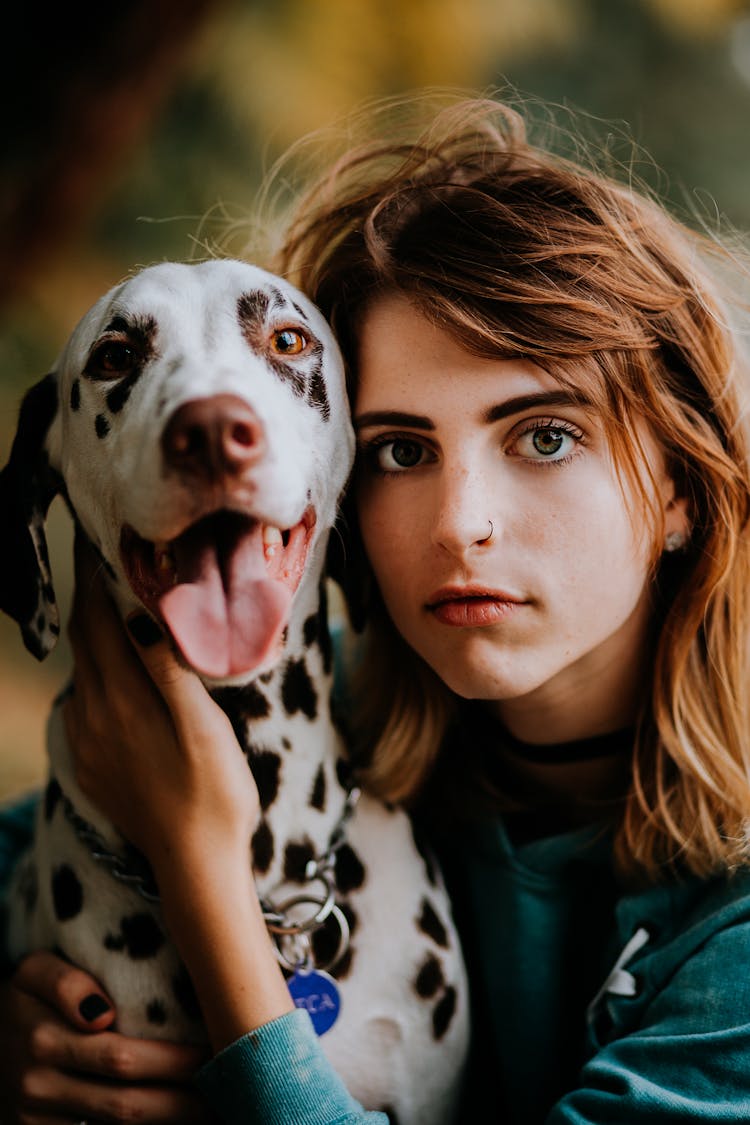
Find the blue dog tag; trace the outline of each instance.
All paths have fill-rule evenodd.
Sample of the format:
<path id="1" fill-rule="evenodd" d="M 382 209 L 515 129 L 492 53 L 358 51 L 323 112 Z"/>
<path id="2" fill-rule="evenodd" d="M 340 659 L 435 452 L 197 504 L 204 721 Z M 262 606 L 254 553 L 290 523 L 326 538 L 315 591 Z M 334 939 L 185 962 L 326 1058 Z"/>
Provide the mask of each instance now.
<path id="1" fill-rule="evenodd" d="M 288 988 L 296 1006 L 305 1009 L 310 1016 L 317 1036 L 323 1036 L 332 1026 L 338 1017 L 340 1009 L 340 997 L 338 988 L 333 978 L 323 971 L 298 969 L 288 981 Z"/>

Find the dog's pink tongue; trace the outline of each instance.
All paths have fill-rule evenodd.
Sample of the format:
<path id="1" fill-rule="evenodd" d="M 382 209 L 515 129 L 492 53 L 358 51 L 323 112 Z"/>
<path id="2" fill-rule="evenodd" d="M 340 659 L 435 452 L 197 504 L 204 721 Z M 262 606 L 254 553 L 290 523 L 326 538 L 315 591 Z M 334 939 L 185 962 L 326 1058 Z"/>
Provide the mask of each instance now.
<path id="1" fill-rule="evenodd" d="M 287 622 L 291 593 L 281 582 L 269 579 L 266 574 L 260 528 L 256 527 L 232 538 L 230 545 L 215 542 L 215 537 L 197 525 L 173 545 L 177 571 L 177 584 L 166 592 L 159 601 L 160 611 L 186 661 L 201 674 L 217 679 L 252 672 L 272 652 Z"/>

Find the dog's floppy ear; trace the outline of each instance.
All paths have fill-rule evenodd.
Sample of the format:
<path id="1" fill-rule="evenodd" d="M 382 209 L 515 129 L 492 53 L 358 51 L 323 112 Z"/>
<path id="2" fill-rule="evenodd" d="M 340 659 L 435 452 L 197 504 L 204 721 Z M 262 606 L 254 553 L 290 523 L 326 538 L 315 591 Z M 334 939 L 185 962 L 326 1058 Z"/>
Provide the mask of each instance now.
<path id="1" fill-rule="evenodd" d="M 358 632 L 362 632 L 366 624 L 368 607 L 373 581 L 371 570 L 367 560 L 359 530 L 351 484 L 345 492 L 336 521 L 329 538 L 326 559 L 326 574 L 337 583 L 343 593 L 352 627 Z"/>
<path id="2" fill-rule="evenodd" d="M 48 375 L 29 390 L 22 401 L 17 430 L 7 465 L 0 473 L 0 524 L 5 544 L 0 553 L 0 609 L 19 623 L 26 648 L 41 661 L 51 650 L 59 634 L 59 616 L 53 589 L 44 526 L 49 504 L 61 488 L 61 477 L 51 466 L 44 445 L 46 436 L 57 410 L 58 398 L 56 377 Z"/>

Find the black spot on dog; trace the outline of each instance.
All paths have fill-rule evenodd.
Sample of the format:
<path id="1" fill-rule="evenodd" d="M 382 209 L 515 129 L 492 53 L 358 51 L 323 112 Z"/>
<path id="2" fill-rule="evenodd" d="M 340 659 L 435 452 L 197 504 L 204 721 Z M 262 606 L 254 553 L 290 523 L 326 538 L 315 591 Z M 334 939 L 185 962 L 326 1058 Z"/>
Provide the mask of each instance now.
<path id="1" fill-rule="evenodd" d="M 49 622 L 49 631 L 53 636 L 58 636 L 60 632 L 60 626 L 54 622 Z"/>
<path id="2" fill-rule="evenodd" d="M 325 673 L 330 673 L 332 665 L 332 645 L 328 626 L 327 591 L 325 583 L 321 583 L 319 595 L 319 607 L 316 613 L 311 615 L 305 620 L 303 628 L 303 640 L 306 647 L 310 647 L 317 642 L 322 655 Z"/>
<path id="3" fill-rule="evenodd" d="M 427 877 L 431 885 L 436 886 L 437 882 L 437 869 L 433 855 L 424 838 L 423 834 L 412 827 L 412 833 L 416 849 L 423 860 Z"/>
<path id="4" fill-rule="evenodd" d="M 172 986 L 173 994 L 187 1017 L 193 1021 L 201 1021 L 201 1012 L 192 982 L 183 965 L 180 970 L 172 979 Z"/>
<path id="5" fill-rule="evenodd" d="M 287 844 L 284 854 L 284 874 L 286 879 L 293 882 L 304 882 L 307 863 L 314 858 L 315 852 L 313 844 L 309 839 L 299 841 L 292 841 Z"/>
<path id="6" fill-rule="evenodd" d="M 354 956 L 354 952 L 350 945 L 330 969 L 331 974 L 338 980 L 343 980 L 349 975 L 352 969 Z"/>
<path id="7" fill-rule="evenodd" d="M 108 420 L 104 414 L 97 414 L 95 421 L 95 430 L 98 438 L 103 439 L 110 433 L 110 425 Z"/>
<path id="8" fill-rule="evenodd" d="M 257 785 L 260 804 L 263 811 L 267 810 L 277 797 L 280 779 L 281 759 L 277 753 L 260 748 L 251 748 L 249 756 L 250 767 Z"/>
<path id="9" fill-rule="evenodd" d="M 35 540 L 40 559 L 45 569 L 49 570 L 50 568 L 49 548 L 46 539 L 41 533 L 37 533 Z"/>
<path id="10" fill-rule="evenodd" d="M 271 306 L 274 311 L 283 310 L 286 306 L 286 300 L 281 290 L 273 285 L 269 285 L 269 291 L 273 299 L 272 306 Z"/>
<path id="11" fill-rule="evenodd" d="M 81 403 L 80 388 L 80 383 L 78 379 L 75 379 L 71 385 L 70 396 L 70 409 L 74 412 L 78 411 Z"/>
<path id="12" fill-rule="evenodd" d="M 339 904 L 339 908 L 344 915 L 348 924 L 350 935 L 353 936 L 358 928 L 359 922 L 358 916 L 349 903 L 344 902 Z"/>
<path id="13" fill-rule="evenodd" d="M 311 720 L 317 716 L 317 694 L 306 667 L 304 660 L 290 659 L 287 663 L 284 672 L 281 694 L 284 707 L 289 716 L 301 711 Z"/>
<path id="14" fill-rule="evenodd" d="M 164 1005 L 159 999 L 154 999 L 147 1004 L 146 1013 L 147 1022 L 155 1026 L 163 1026 L 167 1020 L 167 1013 Z"/>
<path id="15" fill-rule="evenodd" d="M 328 598 L 326 585 L 322 583 L 320 589 L 320 596 L 318 616 L 319 621 L 318 634 L 318 642 L 323 659 L 324 673 L 330 674 L 333 663 L 333 651 L 330 632 L 328 625 Z"/>
<path id="16" fill-rule="evenodd" d="M 350 845 L 345 843 L 336 851 L 335 868 L 335 882 L 340 893 L 345 894 L 362 886 L 365 880 L 365 869 L 362 863 Z"/>
<path id="17" fill-rule="evenodd" d="M 343 979 L 351 970 L 353 958 L 353 954 L 351 946 L 344 950 L 344 945 L 341 941 L 341 931 L 338 923 L 334 915 L 329 915 L 324 924 L 311 933 L 311 945 L 313 957 L 315 964 L 328 967 L 326 971 L 338 979 Z M 337 961 L 332 962 L 341 947 L 342 955 Z"/>
<path id="18" fill-rule="evenodd" d="M 419 970 L 414 984 L 416 992 L 421 998 L 432 998 L 444 984 L 444 978 L 441 965 L 436 957 L 429 955 Z"/>
<path id="19" fill-rule="evenodd" d="M 120 922 L 120 934 L 109 933 L 105 938 L 105 947 L 111 950 L 125 952 L 133 960 L 145 960 L 154 957 L 164 945 L 165 939 L 163 932 L 152 915 L 146 911 L 123 917 Z"/>
<path id="20" fill-rule="evenodd" d="M 292 749 L 292 745 L 289 739 L 285 736 L 281 739 L 281 744 L 284 750 L 289 751 Z"/>
<path id="21" fill-rule="evenodd" d="M 78 915 L 82 909 L 84 896 L 82 886 L 75 873 L 69 865 L 63 863 L 53 871 L 51 887 L 53 904 L 56 917 L 61 922 L 69 920 Z"/>
<path id="22" fill-rule="evenodd" d="M 444 948 L 448 947 L 447 931 L 431 904 L 424 898 L 422 902 L 421 913 L 417 923 L 420 929 L 437 944 Z"/>
<path id="23" fill-rule="evenodd" d="M 50 605 L 54 605 L 56 602 L 56 597 L 54 587 L 49 583 L 45 583 L 42 588 L 42 594 L 46 602 Z"/>
<path id="24" fill-rule="evenodd" d="M 118 413 L 122 409 L 129 399 L 132 387 L 135 380 L 129 376 L 110 389 L 106 396 L 106 404 L 111 413 Z"/>
<path id="25" fill-rule="evenodd" d="M 317 613 L 309 616 L 305 621 L 303 627 L 303 638 L 305 646 L 309 647 L 316 642 L 318 634 L 318 617 Z"/>
<path id="26" fill-rule="evenodd" d="M 38 872 L 35 864 L 29 860 L 22 869 L 19 880 L 18 888 L 20 896 L 27 914 L 31 914 L 37 904 L 38 898 Z"/>
<path id="27" fill-rule="evenodd" d="M 242 730 L 238 737 L 243 745 L 245 741 L 245 725 L 248 720 L 267 718 L 270 713 L 270 706 L 269 701 L 256 685 L 252 683 L 242 687 L 231 687 L 214 690 L 211 694 L 215 700 L 228 716 L 236 733 L 241 724 Z"/>
<path id="28" fill-rule="evenodd" d="M 335 765 L 336 775 L 340 786 L 347 791 L 352 788 L 353 780 L 353 774 L 351 764 L 345 757 L 339 756 L 336 761 Z"/>
<path id="29" fill-rule="evenodd" d="M 456 1009 L 456 994 L 455 990 L 452 986 L 448 986 L 445 992 L 436 1005 L 432 1015 L 433 1033 L 436 1040 L 440 1040 L 443 1036 L 449 1027 Z"/>
<path id="30" fill-rule="evenodd" d="M 44 813 L 45 819 L 48 823 L 53 816 L 62 793 L 60 786 L 55 778 L 51 778 L 46 786 L 44 798 Z"/>
<path id="31" fill-rule="evenodd" d="M 265 820 L 261 820 L 251 840 L 251 847 L 253 859 L 253 867 L 256 872 L 263 874 L 269 869 L 274 855 L 274 839 L 270 828 Z"/>
<path id="32" fill-rule="evenodd" d="M 326 779 L 324 770 L 322 764 L 318 769 L 314 782 L 309 802 L 310 806 L 322 812 L 325 808 L 326 796 Z"/>
<path id="33" fill-rule="evenodd" d="M 330 405 L 322 372 L 323 364 L 323 347 L 318 343 L 311 353 L 314 359 L 314 365 L 311 372 L 309 388 L 309 400 L 320 413 L 323 420 L 328 421 L 330 417 Z"/>

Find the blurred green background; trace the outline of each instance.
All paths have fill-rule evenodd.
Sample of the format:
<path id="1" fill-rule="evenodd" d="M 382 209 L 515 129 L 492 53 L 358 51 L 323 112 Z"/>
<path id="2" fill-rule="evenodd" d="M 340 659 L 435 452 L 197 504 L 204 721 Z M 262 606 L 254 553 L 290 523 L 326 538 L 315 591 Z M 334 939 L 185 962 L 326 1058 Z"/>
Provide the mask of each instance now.
<path id="1" fill-rule="evenodd" d="M 0 85 L 3 161 L 0 182 L 0 464 L 7 458 L 21 392 L 48 369 L 70 329 L 96 297 L 136 266 L 169 257 L 193 258 L 251 211 L 264 174 L 282 152 L 310 131 L 329 124 L 364 100 L 433 86 L 479 92 L 509 86 L 525 95 L 584 112 L 599 143 L 618 148 L 618 137 L 631 135 L 644 152 L 635 169 L 676 208 L 725 231 L 750 229 L 750 9 L 738 0 L 212 0 L 128 0 L 96 10 L 72 2 L 41 15 L 29 4 L 4 15 L 4 59 Z M 0 796 L 12 795 L 36 783 L 42 774 L 44 725 L 50 699 L 63 680 L 68 654 L 65 640 L 43 666 L 24 652 L 15 625 L 0 620 Z M 53 565 L 64 608 L 70 596 L 70 534 L 67 517 L 57 504 L 49 520 Z"/>

